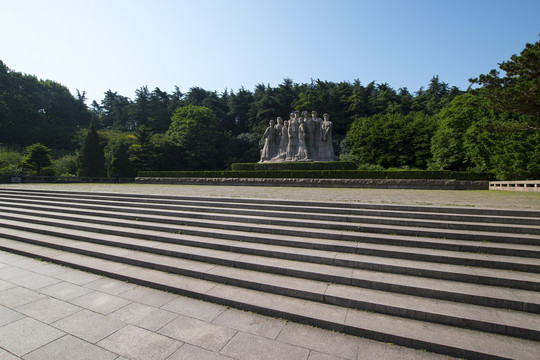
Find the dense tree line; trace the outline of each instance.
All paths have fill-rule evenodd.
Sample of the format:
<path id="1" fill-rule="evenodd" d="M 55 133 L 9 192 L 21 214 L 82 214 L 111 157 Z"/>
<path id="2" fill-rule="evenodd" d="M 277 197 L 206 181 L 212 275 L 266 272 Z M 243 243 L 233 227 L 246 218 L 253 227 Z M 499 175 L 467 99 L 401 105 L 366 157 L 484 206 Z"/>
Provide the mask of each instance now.
<path id="1" fill-rule="evenodd" d="M 334 147 L 340 158 L 355 161 L 360 168 L 400 168 L 470 170 L 495 173 L 501 179 L 520 177 L 540 177 L 539 161 L 540 75 L 540 44 L 526 44 L 522 53 L 501 64 L 502 76 L 495 70 L 470 81 L 477 87 L 464 92 L 434 77 L 426 87 L 412 93 L 406 88 L 394 89 L 387 83 L 334 82 L 314 80 L 306 84 L 298 84 L 289 79 L 274 87 L 264 84 L 257 85 L 253 91 L 242 88 L 236 91 L 226 90 L 220 93 L 195 87 L 183 94 L 177 86 L 171 94 L 158 88 L 151 91 L 145 86 L 136 90 L 134 100 L 109 90 L 101 101 L 86 105 L 85 92 L 72 96 L 65 86 L 13 71 L 0 62 L 0 172 L 33 171 L 23 160 L 23 147 L 38 143 L 51 148 L 52 163 L 39 170 L 59 174 L 134 176 L 138 170 L 170 170 L 225 169 L 235 162 L 256 162 L 259 158 L 260 138 L 270 119 L 280 116 L 287 118 L 292 110 L 315 110 L 332 114 Z"/>

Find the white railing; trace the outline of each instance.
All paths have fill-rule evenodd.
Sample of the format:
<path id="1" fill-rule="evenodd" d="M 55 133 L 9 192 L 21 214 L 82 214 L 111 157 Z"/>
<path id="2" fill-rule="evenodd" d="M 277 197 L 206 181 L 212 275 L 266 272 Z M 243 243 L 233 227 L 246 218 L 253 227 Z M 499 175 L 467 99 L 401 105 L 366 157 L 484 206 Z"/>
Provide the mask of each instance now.
<path id="1" fill-rule="evenodd" d="M 489 184 L 489 189 L 492 190 L 517 191 L 524 192 L 540 192 L 540 180 L 529 180 L 527 181 L 491 181 Z"/>

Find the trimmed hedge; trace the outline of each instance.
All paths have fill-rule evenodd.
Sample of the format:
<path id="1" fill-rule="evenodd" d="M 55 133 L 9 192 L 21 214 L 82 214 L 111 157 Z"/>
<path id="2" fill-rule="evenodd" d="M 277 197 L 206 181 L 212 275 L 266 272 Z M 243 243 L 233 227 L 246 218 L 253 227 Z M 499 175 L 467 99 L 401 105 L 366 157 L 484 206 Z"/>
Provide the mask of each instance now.
<path id="1" fill-rule="evenodd" d="M 139 171 L 138 177 L 174 177 L 178 178 L 185 177 L 210 178 L 317 178 L 340 179 L 444 179 L 467 180 L 492 180 L 493 176 L 490 174 L 469 172 L 438 171 L 408 170 L 378 170 L 374 171 L 354 170 L 262 170 L 256 171 Z"/>
<path id="2" fill-rule="evenodd" d="M 230 168 L 234 171 L 238 171 L 281 170 L 356 170 L 357 166 L 354 162 L 338 161 L 333 161 L 329 162 L 284 162 L 274 163 L 270 162 L 264 163 L 233 163 Z"/>

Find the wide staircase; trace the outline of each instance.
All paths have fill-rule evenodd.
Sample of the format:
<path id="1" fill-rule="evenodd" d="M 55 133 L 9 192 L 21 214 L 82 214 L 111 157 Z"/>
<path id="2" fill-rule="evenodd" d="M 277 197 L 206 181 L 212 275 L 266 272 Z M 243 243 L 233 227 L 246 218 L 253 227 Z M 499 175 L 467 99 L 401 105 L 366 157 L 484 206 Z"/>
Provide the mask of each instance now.
<path id="1" fill-rule="evenodd" d="M 90 193 L 59 191 L 4 189 L 0 189 L 0 249 L 26 255 L 144 285 L 238 308 L 382 341 L 459 357 L 498 359 L 540 359 L 540 211 L 318 202 L 225 198 L 178 197 L 111 193 Z"/>

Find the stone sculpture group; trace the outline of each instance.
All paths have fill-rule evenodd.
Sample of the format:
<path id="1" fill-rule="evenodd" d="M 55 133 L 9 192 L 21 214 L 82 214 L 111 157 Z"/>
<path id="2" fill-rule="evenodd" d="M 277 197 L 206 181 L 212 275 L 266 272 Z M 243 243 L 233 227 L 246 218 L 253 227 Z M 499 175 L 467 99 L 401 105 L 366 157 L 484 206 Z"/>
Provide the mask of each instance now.
<path id="1" fill-rule="evenodd" d="M 301 118 L 298 111 L 290 113 L 290 119 L 284 122 L 280 116 L 276 121 L 270 119 L 269 126 L 265 131 L 263 137 L 264 145 L 261 151 L 260 162 L 308 161 L 335 161 L 335 156 L 332 141 L 332 124 L 329 120 L 329 114 L 324 114 L 323 119 L 317 118 L 317 111 L 312 111 L 311 117 L 308 117 L 308 112 L 304 111 Z"/>

